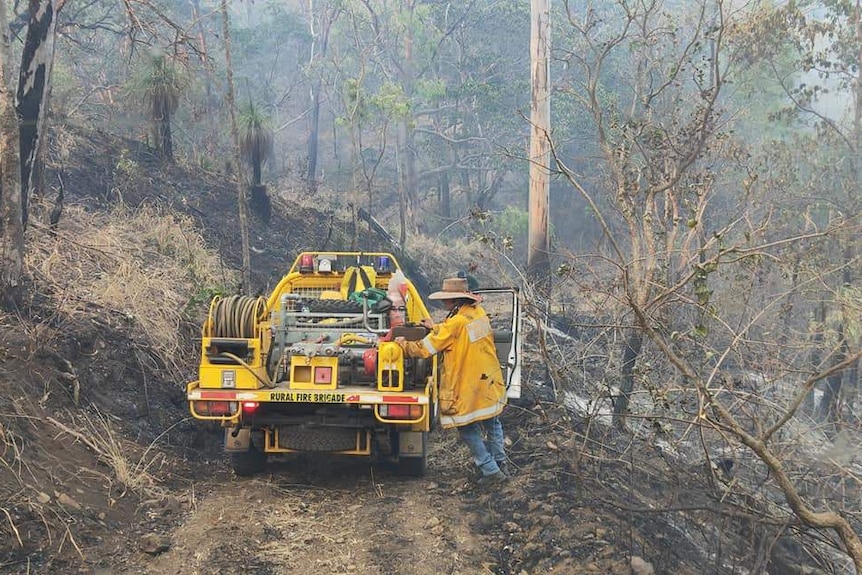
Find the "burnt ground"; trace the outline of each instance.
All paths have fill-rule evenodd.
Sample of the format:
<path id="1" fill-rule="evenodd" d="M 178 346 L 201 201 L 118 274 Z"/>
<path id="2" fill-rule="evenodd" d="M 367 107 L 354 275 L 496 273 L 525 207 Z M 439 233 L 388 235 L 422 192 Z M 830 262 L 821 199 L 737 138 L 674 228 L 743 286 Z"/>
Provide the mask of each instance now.
<path id="1" fill-rule="evenodd" d="M 35 273 L 18 301 L 0 314 L 0 573 L 197 574 L 259 573 L 446 574 L 730 573 L 739 565 L 753 566 L 764 552 L 746 538 L 745 525 L 726 521 L 697 471 L 669 464 L 652 448 L 640 448 L 627 437 L 596 429 L 547 398 L 539 382 L 540 361 L 527 371 L 527 397 L 507 409 L 504 420 L 515 476 L 506 486 L 492 491 L 475 485 L 467 453 L 453 433 L 437 431 L 433 437 L 428 475 L 420 480 L 399 478 L 383 463 L 363 459 L 294 457 L 273 461 L 266 474 L 248 480 L 233 477 L 221 452 L 218 429 L 189 418 L 182 387 L 197 367 L 196 332 L 201 310 L 190 314 L 175 334 L 190 353 L 178 373 L 143 339 L 137 318 L 97 304 L 78 306 L 72 315 L 54 305 L 60 286 Z M 154 204 L 188 215 L 228 267 L 239 265 L 234 187 L 218 176 L 161 162 L 140 144 L 101 133 L 67 132 L 61 161 L 55 161 L 50 177 L 62 176 L 67 203 L 96 212 L 122 201 L 127 205 Z M 336 249 L 350 234 L 331 215 L 277 201 L 268 222 L 253 217 L 253 265 L 257 287 L 264 290 L 285 271 L 299 250 L 324 246 Z M 382 249 L 368 232 L 363 248 Z"/>

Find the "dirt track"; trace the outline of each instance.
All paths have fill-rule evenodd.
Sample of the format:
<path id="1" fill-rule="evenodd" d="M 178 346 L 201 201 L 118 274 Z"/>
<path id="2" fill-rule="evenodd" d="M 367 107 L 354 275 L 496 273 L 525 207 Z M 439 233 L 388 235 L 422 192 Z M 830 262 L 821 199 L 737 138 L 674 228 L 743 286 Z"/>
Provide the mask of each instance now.
<path id="1" fill-rule="evenodd" d="M 197 575 L 243 573 L 309 575 L 322 573 L 365 575 L 414 573 L 421 575 L 494 573 L 488 541 L 479 532 L 483 519 L 470 509 L 470 501 L 489 496 L 464 478 L 465 469 L 437 467 L 424 479 L 400 478 L 383 465 L 352 458 L 317 458 L 302 456 L 273 461 L 266 473 L 254 479 L 234 479 L 223 472 L 196 495 L 190 511 L 175 529 L 159 534 L 168 549 L 154 556 L 144 552 L 129 554 L 120 565 L 104 566 L 104 574 Z M 451 441 L 445 441 L 436 451 L 452 449 Z M 152 535 L 142 534 L 142 542 Z"/>

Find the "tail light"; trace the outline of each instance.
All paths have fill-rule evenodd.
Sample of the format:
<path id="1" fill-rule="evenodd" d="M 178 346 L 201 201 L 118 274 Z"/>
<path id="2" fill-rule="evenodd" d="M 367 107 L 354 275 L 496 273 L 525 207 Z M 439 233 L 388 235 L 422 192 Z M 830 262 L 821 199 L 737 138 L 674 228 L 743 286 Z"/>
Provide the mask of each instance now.
<path id="1" fill-rule="evenodd" d="M 237 402 L 217 401 L 194 401 L 194 410 L 198 415 L 207 416 L 229 416 L 235 414 L 238 408 Z"/>
<path id="2" fill-rule="evenodd" d="M 255 413 L 259 406 L 259 402 L 250 401 L 246 401 L 242 403 L 243 413 L 247 414 L 251 414 Z"/>
<path id="3" fill-rule="evenodd" d="M 384 404 L 379 406 L 379 411 L 380 417 L 387 419 L 393 419 L 416 420 L 422 417 L 423 411 L 422 406 L 418 405 L 390 404 Z"/>
<path id="4" fill-rule="evenodd" d="M 395 419 L 405 419 L 409 418 L 409 405 L 390 405 L 388 406 L 383 406 L 387 408 L 385 411 L 387 417 Z"/>

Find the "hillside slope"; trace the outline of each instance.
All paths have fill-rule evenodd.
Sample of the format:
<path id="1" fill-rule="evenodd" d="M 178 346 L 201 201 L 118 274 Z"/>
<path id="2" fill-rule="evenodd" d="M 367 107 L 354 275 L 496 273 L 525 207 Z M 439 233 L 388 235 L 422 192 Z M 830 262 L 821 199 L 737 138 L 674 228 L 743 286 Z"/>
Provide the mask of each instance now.
<path id="1" fill-rule="evenodd" d="M 454 433 L 435 432 L 428 477 L 416 481 L 398 477 L 382 462 L 348 459 L 284 458 L 267 474 L 247 481 L 231 477 L 221 453 L 218 429 L 189 419 L 182 388 L 197 367 L 197 330 L 212 290 L 235 287 L 240 259 L 234 188 L 220 177 L 158 162 L 142 145 L 108 135 L 75 130 L 63 133 L 52 149 L 51 182 L 64 182 L 65 212 L 55 233 L 41 222 L 53 198 L 38 200 L 28 238 L 28 269 L 32 279 L 26 300 L 0 312 L 0 542 L 0 573 L 199 574 L 252 573 L 454 574 L 599 573 L 677 573 L 732 572 L 733 536 L 725 536 L 724 556 L 707 553 L 714 531 L 700 527 L 697 474 L 687 475 L 688 487 L 680 492 L 680 474 L 653 451 L 626 442 L 597 444 L 582 421 L 543 397 L 540 360 L 526 363 L 527 398 L 507 409 L 504 420 L 516 477 L 497 493 L 481 489 L 472 482 L 469 456 Z M 268 224 L 254 218 L 252 235 L 255 282 L 263 290 L 280 276 L 302 248 L 340 247 L 345 225 L 325 214 L 277 200 Z M 380 247 L 370 232 L 361 234 L 366 249 Z M 654 510 L 675 506 L 692 508 L 660 516 Z"/>

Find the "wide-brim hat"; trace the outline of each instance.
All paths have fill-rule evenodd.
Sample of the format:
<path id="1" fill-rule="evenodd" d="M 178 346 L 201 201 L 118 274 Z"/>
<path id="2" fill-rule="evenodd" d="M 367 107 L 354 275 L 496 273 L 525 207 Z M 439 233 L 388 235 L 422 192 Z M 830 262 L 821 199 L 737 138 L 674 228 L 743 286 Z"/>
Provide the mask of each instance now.
<path id="1" fill-rule="evenodd" d="M 477 302 L 481 300 L 479 296 L 468 291 L 468 282 L 466 278 L 456 278 L 447 278 L 443 280 L 442 286 L 441 290 L 433 293 L 428 296 L 430 300 L 441 300 L 465 298 Z"/>

